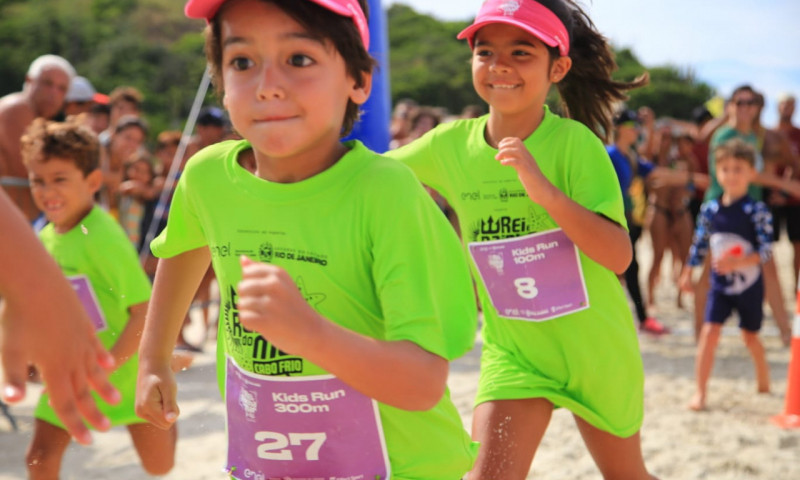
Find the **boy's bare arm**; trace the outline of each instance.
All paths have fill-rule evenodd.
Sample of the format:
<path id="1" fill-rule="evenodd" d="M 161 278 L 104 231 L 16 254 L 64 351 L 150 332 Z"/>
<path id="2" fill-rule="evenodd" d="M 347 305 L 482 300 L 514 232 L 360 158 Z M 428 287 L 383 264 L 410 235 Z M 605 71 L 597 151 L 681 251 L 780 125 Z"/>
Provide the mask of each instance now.
<path id="1" fill-rule="evenodd" d="M 441 398 L 445 389 L 448 367 L 447 360 L 427 351 L 410 341 L 383 341 L 359 334 L 327 320 L 310 307 L 287 272 L 278 266 L 259 263 L 243 258 L 243 279 L 238 288 L 238 300 L 239 319 L 246 328 L 257 331 L 283 351 L 303 357 L 336 376 L 362 393 L 383 403 L 407 410 L 424 410 L 432 408 Z"/>
<path id="2" fill-rule="evenodd" d="M 116 365 L 120 366 L 126 362 L 137 352 L 142 335 L 148 306 L 148 302 L 143 302 L 129 307 L 129 317 L 128 322 L 110 351 L 115 360 Z"/>
<path id="3" fill-rule="evenodd" d="M 172 257 L 160 260 L 156 272 L 152 295 L 147 312 L 139 352 L 140 358 L 136 397 L 136 414 L 160 428 L 169 429 L 176 420 L 179 412 L 176 401 L 177 390 L 170 364 L 172 354 L 183 320 L 198 287 L 210 263 L 210 253 L 207 247 L 202 247 Z"/>

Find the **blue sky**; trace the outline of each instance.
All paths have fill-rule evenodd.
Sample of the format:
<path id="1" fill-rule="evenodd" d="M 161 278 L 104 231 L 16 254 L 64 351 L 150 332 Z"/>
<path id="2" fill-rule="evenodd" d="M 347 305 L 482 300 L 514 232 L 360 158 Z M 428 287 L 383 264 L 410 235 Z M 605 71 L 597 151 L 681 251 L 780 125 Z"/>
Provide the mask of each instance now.
<path id="1" fill-rule="evenodd" d="M 800 96 L 800 0 L 596 0 L 580 2 L 600 30 L 616 47 L 629 47 L 644 64 L 650 66 L 671 65 L 694 72 L 697 78 L 711 85 L 724 97 L 736 86 L 747 82 L 766 95 L 767 104 L 762 120 L 769 127 L 777 123 L 776 98 L 785 91 Z M 442 20 L 457 20 L 472 19 L 482 0 L 382 0 L 384 6 L 401 3 Z M 800 113 L 794 122 L 800 123 Z"/>

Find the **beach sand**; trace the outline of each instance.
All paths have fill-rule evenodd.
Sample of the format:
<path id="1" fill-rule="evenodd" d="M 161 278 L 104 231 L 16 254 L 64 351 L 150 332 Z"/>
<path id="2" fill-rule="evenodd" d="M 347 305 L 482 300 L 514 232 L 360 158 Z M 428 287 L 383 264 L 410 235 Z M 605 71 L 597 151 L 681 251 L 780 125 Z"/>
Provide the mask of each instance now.
<path id="1" fill-rule="evenodd" d="M 800 479 L 800 430 L 782 430 L 770 423 L 770 417 L 783 412 L 790 350 L 782 346 L 772 317 L 768 309 L 762 334 L 772 379 L 772 393 L 757 395 L 752 364 L 732 318 L 725 326 L 709 387 L 708 410 L 698 413 L 690 411 L 685 407 L 694 390 L 694 360 L 695 348 L 691 313 L 676 307 L 676 290 L 669 280 L 670 269 L 665 261 L 663 278 L 657 291 L 655 315 L 672 329 L 672 333 L 661 337 L 639 335 L 646 376 L 644 425 L 641 432 L 644 455 L 649 470 L 663 480 L 740 480 L 749 479 L 782 480 Z M 180 415 L 177 457 L 174 470 L 163 478 L 169 480 L 218 480 L 226 478 L 222 471 L 225 457 L 224 409 L 215 383 L 213 344 L 206 342 L 204 353 L 197 355 L 192 368 L 178 374 Z M 92 447 L 70 446 L 62 463 L 62 480 L 129 480 L 150 478 L 142 471 L 126 430 L 119 428 L 96 436 Z M 597 480 L 601 477 L 583 443 L 569 412 L 559 408 L 555 413 L 534 461 L 528 478 Z M 19 432 L 12 432 L 5 418 L 0 418 L 0 480 L 25 479 L 24 454 L 31 435 L 33 408 L 40 388 L 32 384 L 27 399 L 11 408 L 19 424 Z M 480 341 L 470 353 L 452 364 L 449 382 L 453 398 L 468 429 L 478 375 Z M 776 257 L 788 311 L 795 312 L 795 297 L 790 244 L 784 239 L 776 245 Z M 638 246 L 643 279 L 650 265 L 649 240 L 645 235 Z M 196 339 L 201 334 L 196 320 L 188 337 Z M 691 296 L 685 296 L 684 305 L 691 305 Z"/>

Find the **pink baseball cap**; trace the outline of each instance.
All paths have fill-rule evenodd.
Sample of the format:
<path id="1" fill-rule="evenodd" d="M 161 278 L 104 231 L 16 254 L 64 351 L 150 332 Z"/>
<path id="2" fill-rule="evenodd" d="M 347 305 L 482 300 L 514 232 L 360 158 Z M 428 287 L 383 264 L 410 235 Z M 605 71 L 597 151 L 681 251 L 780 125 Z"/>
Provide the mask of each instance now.
<path id="1" fill-rule="evenodd" d="M 369 42 L 370 38 L 367 20 L 358 0 L 309 0 L 319 5 L 336 14 L 352 19 L 355 23 L 362 40 L 365 49 L 369 49 Z M 187 17 L 205 19 L 208 21 L 212 20 L 221 6 L 227 0 L 188 0 L 184 10 Z"/>
<path id="2" fill-rule="evenodd" d="M 551 47 L 557 46 L 561 55 L 566 57 L 569 53 L 569 34 L 563 23 L 551 10 L 534 0 L 486 0 L 481 7 L 472 25 L 460 32 L 456 38 L 461 39 L 467 39 L 471 48 L 473 45 L 474 36 L 480 28 L 493 23 L 505 23 L 527 31 L 538 38 L 547 45 Z"/>

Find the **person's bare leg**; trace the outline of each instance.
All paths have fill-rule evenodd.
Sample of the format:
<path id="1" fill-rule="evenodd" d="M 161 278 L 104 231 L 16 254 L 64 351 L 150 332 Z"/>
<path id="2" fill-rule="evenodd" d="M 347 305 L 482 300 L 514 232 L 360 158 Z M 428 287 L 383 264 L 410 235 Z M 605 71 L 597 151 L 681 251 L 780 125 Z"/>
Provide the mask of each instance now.
<path id="1" fill-rule="evenodd" d="M 177 439 L 177 427 L 174 423 L 170 429 L 164 430 L 149 423 L 140 423 L 127 426 L 133 443 L 142 463 L 142 467 L 148 474 L 156 476 L 164 475 L 170 471 L 174 465 L 175 451 Z"/>
<path id="2" fill-rule="evenodd" d="M 472 470 L 467 478 L 471 480 L 524 480 L 528 475 L 533 458 L 552 416 L 553 406 L 548 400 L 540 399 L 501 400 L 482 403 L 477 406 L 473 414 L 472 431 L 473 439 L 481 444 L 478 456 Z"/>
<path id="3" fill-rule="evenodd" d="M 769 367 L 766 360 L 765 354 L 765 350 L 757 332 L 753 332 L 745 330 L 741 330 L 742 337 L 745 344 L 749 351 L 754 363 L 757 387 L 758 393 L 768 393 L 770 389 Z"/>
<path id="4" fill-rule="evenodd" d="M 605 480 L 651 480 L 656 478 L 648 474 L 643 457 L 639 432 L 627 438 L 618 437 L 593 426 L 581 418 L 575 415 L 574 417 L 579 430 L 588 449 Z"/>
<path id="5" fill-rule="evenodd" d="M 655 302 L 654 292 L 660 276 L 660 269 L 664 254 L 668 244 L 668 226 L 667 219 L 663 213 L 656 211 L 653 216 L 650 225 L 650 234 L 653 251 L 652 263 L 648 274 L 647 297 L 647 303 L 649 307 L 655 307 Z"/>
<path id="6" fill-rule="evenodd" d="M 692 242 L 693 230 L 693 225 L 690 214 L 687 213 L 678 220 L 675 225 L 676 258 L 674 264 L 674 270 L 675 274 L 673 280 L 677 289 L 677 307 L 683 309 L 682 292 L 678 285 L 678 280 L 682 271 L 690 250 Z"/>
<path id="7" fill-rule="evenodd" d="M 793 252 L 793 258 L 794 274 L 793 278 L 794 282 L 794 291 L 796 292 L 798 289 L 798 281 L 800 278 L 800 242 L 792 242 Z"/>
<path id="8" fill-rule="evenodd" d="M 713 323 L 705 323 L 702 327 L 698 344 L 695 366 L 696 386 L 696 391 L 688 406 L 692 410 L 699 411 L 705 409 L 707 394 L 707 386 L 714 363 L 714 354 L 720 337 L 722 325 Z"/>
<path id="9" fill-rule="evenodd" d="M 700 334 L 704 321 L 708 293 L 710 289 L 710 260 L 707 258 L 703 265 L 701 276 L 697 280 L 694 287 L 694 330 L 696 343 L 699 340 Z"/>
<path id="10" fill-rule="evenodd" d="M 790 345 L 791 337 L 791 328 L 789 322 L 789 317 L 785 307 L 785 301 L 780 282 L 775 261 L 773 257 L 762 265 L 765 295 L 780 333 L 783 344 L 787 347 Z"/>
<path id="11" fill-rule="evenodd" d="M 25 457 L 29 480 L 51 480 L 59 478 L 60 468 L 64 454 L 72 439 L 66 430 L 42 420 L 36 419 L 32 439 Z"/>

